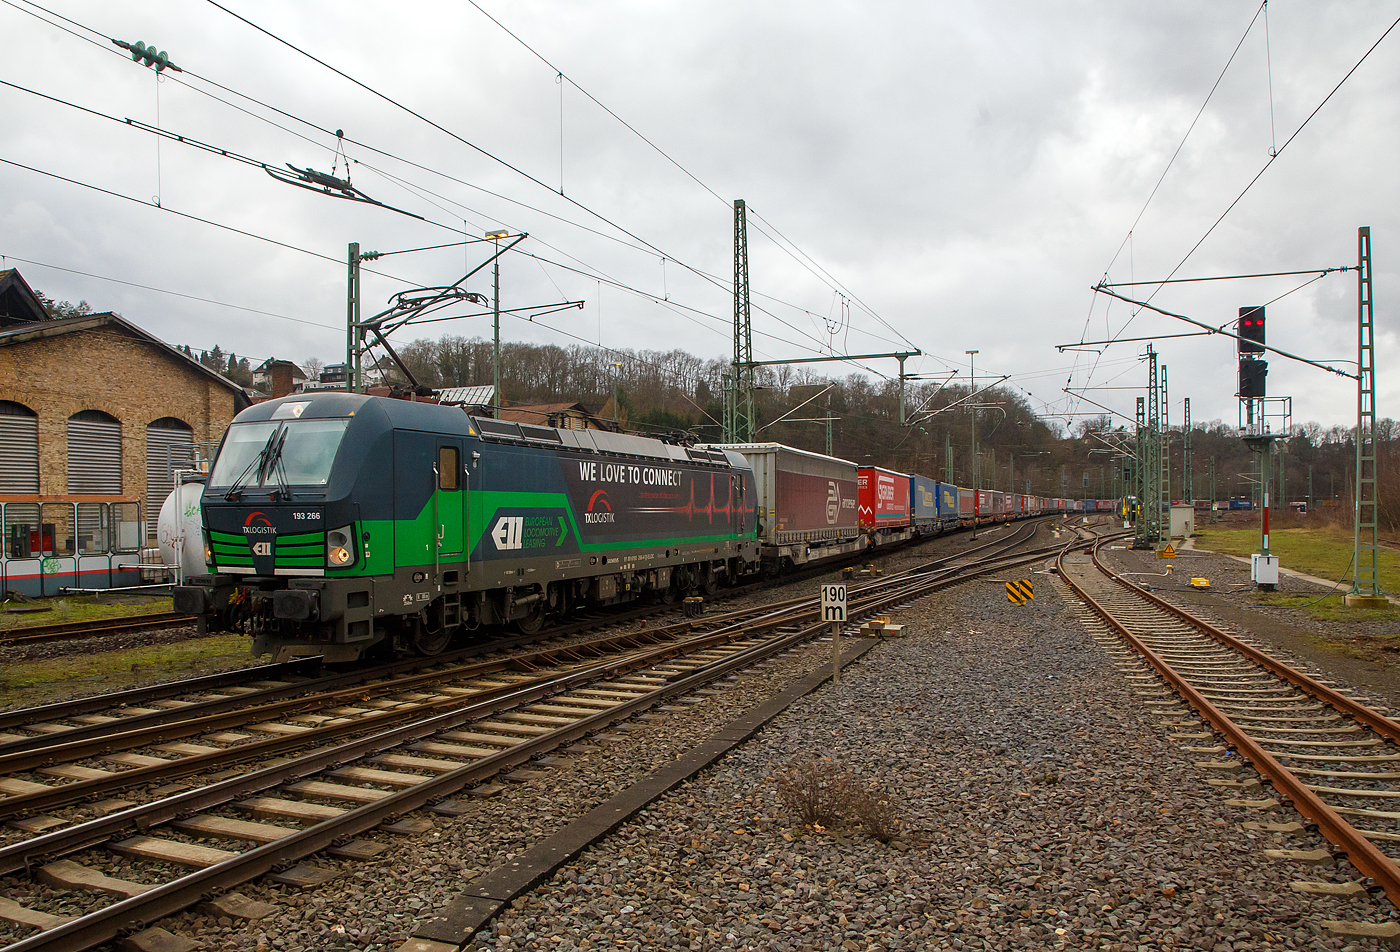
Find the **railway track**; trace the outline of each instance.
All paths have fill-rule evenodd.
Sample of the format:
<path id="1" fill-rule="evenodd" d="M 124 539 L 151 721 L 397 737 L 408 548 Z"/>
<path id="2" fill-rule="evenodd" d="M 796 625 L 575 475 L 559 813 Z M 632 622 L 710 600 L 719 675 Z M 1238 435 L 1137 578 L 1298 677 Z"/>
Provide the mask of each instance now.
<path id="1" fill-rule="evenodd" d="M 1062 578 L 1093 613 L 1127 644 L 1124 658 L 1141 658 L 1153 672 L 1136 676 L 1145 688 L 1166 686 L 1146 701 L 1164 716 L 1179 717 L 1183 700 L 1210 729 L 1191 731 L 1191 721 L 1168 722 L 1181 729 L 1172 738 L 1190 743 L 1188 752 L 1210 757 L 1195 766 L 1218 775 L 1207 782 L 1235 795 L 1232 804 L 1264 811 L 1291 805 L 1332 847 L 1310 850 L 1274 850 L 1271 858 L 1328 867 L 1344 860 L 1362 875 L 1360 880 L 1293 883 L 1297 891 L 1319 895 L 1365 897 L 1370 893 L 1383 894 L 1393 906 L 1400 906 L 1400 759 L 1400 725 L 1381 711 L 1268 655 L 1257 646 L 1236 637 L 1114 573 L 1100 558 L 1101 541 L 1089 554 L 1062 554 L 1057 563 Z M 1339 934 L 1394 938 L 1400 935 L 1400 925 L 1330 921 L 1326 926 Z M 1247 828 L 1284 835 L 1305 835 L 1309 829 L 1300 823 L 1246 823 Z"/>
<path id="2" fill-rule="evenodd" d="M 25 644 L 102 635 L 131 633 L 193 624 L 196 620 L 193 616 L 172 612 L 163 612 L 106 620 L 47 625 L 36 625 L 0 630 L 0 644 Z"/>
<path id="3" fill-rule="evenodd" d="M 11 755 L 118 735 L 152 736 L 155 727 L 163 740 L 178 739 L 181 723 L 192 723 L 202 729 L 229 728 L 239 724 L 238 711 L 261 711 L 269 715 L 299 710 L 308 694 L 323 699 L 359 696 L 365 689 L 385 693 L 451 677 L 458 671 L 477 672 L 501 665 L 501 659 L 523 654 L 522 665 L 552 657 L 549 650 L 531 657 L 535 646 L 542 644 L 568 650 L 578 636 L 661 614 L 684 631 L 740 622 L 745 612 L 725 612 L 682 622 L 678 609 L 652 605 L 618 613 L 598 613 L 536 635 L 494 638 L 429 659 L 409 659 L 327 675 L 318 675 L 319 659 L 314 657 L 54 703 L 38 707 L 0 712 L 0 763 Z M 1036 532 L 1036 523 L 1023 523 L 1010 534 L 949 556 L 927 562 L 910 571 L 927 572 L 1018 546 Z M 749 614 L 805 603 L 806 596 L 767 604 Z M 582 650 L 609 650 L 610 639 L 605 638 Z M 483 669 L 478 658 L 494 658 Z M 232 713 L 233 717 L 218 721 L 218 716 Z M 668 631 L 664 619 L 659 632 Z"/>
<path id="4" fill-rule="evenodd" d="M 324 696 L 302 697 L 194 718 L 71 740 L 0 753 L 0 784 L 9 784 L 0 811 L 21 833 L 0 847 L 0 918 L 42 930 L 9 946 L 7 951 L 88 948 L 265 873 L 306 886 L 324 874 L 305 859 L 321 851 L 346 859 L 370 859 L 385 846 L 356 838 L 374 828 L 411 834 L 418 826 L 399 818 L 424 807 L 449 815 L 462 809 L 455 795 L 563 745 L 582 739 L 826 633 L 815 598 L 805 597 L 497 660 L 422 671 Z M 1008 554 L 1033 539 L 1034 526 L 971 552 L 849 587 L 851 618 L 868 617 L 970 577 L 1045 558 L 1047 550 Z M 91 897 L 92 911 L 64 921 L 24 898 L 62 889 Z M 132 880 L 107 874 L 121 861 L 141 870 Z"/>

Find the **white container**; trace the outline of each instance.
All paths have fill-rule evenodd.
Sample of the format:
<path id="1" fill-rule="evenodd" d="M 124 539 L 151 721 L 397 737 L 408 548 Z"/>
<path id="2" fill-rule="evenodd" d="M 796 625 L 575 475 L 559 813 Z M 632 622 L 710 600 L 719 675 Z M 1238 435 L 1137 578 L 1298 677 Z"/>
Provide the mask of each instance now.
<path id="1" fill-rule="evenodd" d="M 204 488 L 205 474 L 177 474 L 177 485 L 162 505 L 158 518 L 157 533 L 162 563 L 177 567 L 177 577 L 180 582 L 193 575 L 210 574 L 205 560 L 200 503 Z"/>

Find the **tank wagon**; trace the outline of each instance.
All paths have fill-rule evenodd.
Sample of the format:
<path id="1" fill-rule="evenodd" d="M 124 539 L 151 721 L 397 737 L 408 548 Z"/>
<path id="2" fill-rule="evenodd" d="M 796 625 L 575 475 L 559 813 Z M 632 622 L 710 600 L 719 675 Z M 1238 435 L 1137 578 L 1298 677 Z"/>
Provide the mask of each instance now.
<path id="1" fill-rule="evenodd" d="M 456 408 L 355 394 L 327 393 L 270 400 L 240 413 L 226 433 L 201 500 L 208 574 L 175 589 L 175 609 L 199 616 L 206 630 L 240 630 L 254 636 L 253 653 L 285 658 L 321 653 L 329 661 L 352 661 L 380 643 L 424 655 L 438 654 L 460 630 L 509 622 L 529 632 L 581 605 L 608 605 L 647 596 L 668 602 L 694 589 L 706 591 L 760 566 L 754 472 L 742 454 L 596 430 L 564 430 L 471 417 Z"/>

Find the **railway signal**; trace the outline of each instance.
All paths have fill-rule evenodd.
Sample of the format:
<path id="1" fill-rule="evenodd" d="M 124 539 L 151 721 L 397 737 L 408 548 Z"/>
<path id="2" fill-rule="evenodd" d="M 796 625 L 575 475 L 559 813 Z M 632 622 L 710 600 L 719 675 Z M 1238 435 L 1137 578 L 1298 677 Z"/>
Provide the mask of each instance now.
<path id="1" fill-rule="evenodd" d="M 1238 396 L 1242 399 L 1249 399 L 1262 398 L 1266 396 L 1267 361 L 1247 358 L 1239 358 L 1239 385 Z"/>
<path id="2" fill-rule="evenodd" d="M 1265 338 L 1266 330 L 1264 305 L 1254 307 L 1241 307 L 1239 311 L 1238 332 L 1238 350 L 1240 354 L 1265 353 Z"/>

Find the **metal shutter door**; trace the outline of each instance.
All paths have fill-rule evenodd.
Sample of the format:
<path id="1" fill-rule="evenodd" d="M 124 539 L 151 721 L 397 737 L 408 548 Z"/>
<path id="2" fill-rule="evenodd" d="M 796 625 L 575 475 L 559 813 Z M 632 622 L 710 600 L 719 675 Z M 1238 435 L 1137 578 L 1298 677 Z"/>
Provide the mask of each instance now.
<path id="1" fill-rule="evenodd" d="M 122 490 L 121 428 L 120 422 L 73 419 L 68 420 L 68 493 L 73 494 L 120 494 Z"/>
<path id="2" fill-rule="evenodd" d="M 146 432 L 147 439 L 146 462 L 147 524 L 154 529 L 162 505 L 174 488 L 173 470 L 192 468 L 192 430 L 148 426 Z"/>
<path id="3" fill-rule="evenodd" d="M 39 493 L 37 422 L 37 417 L 0 413 L 0 493 Z"/>

